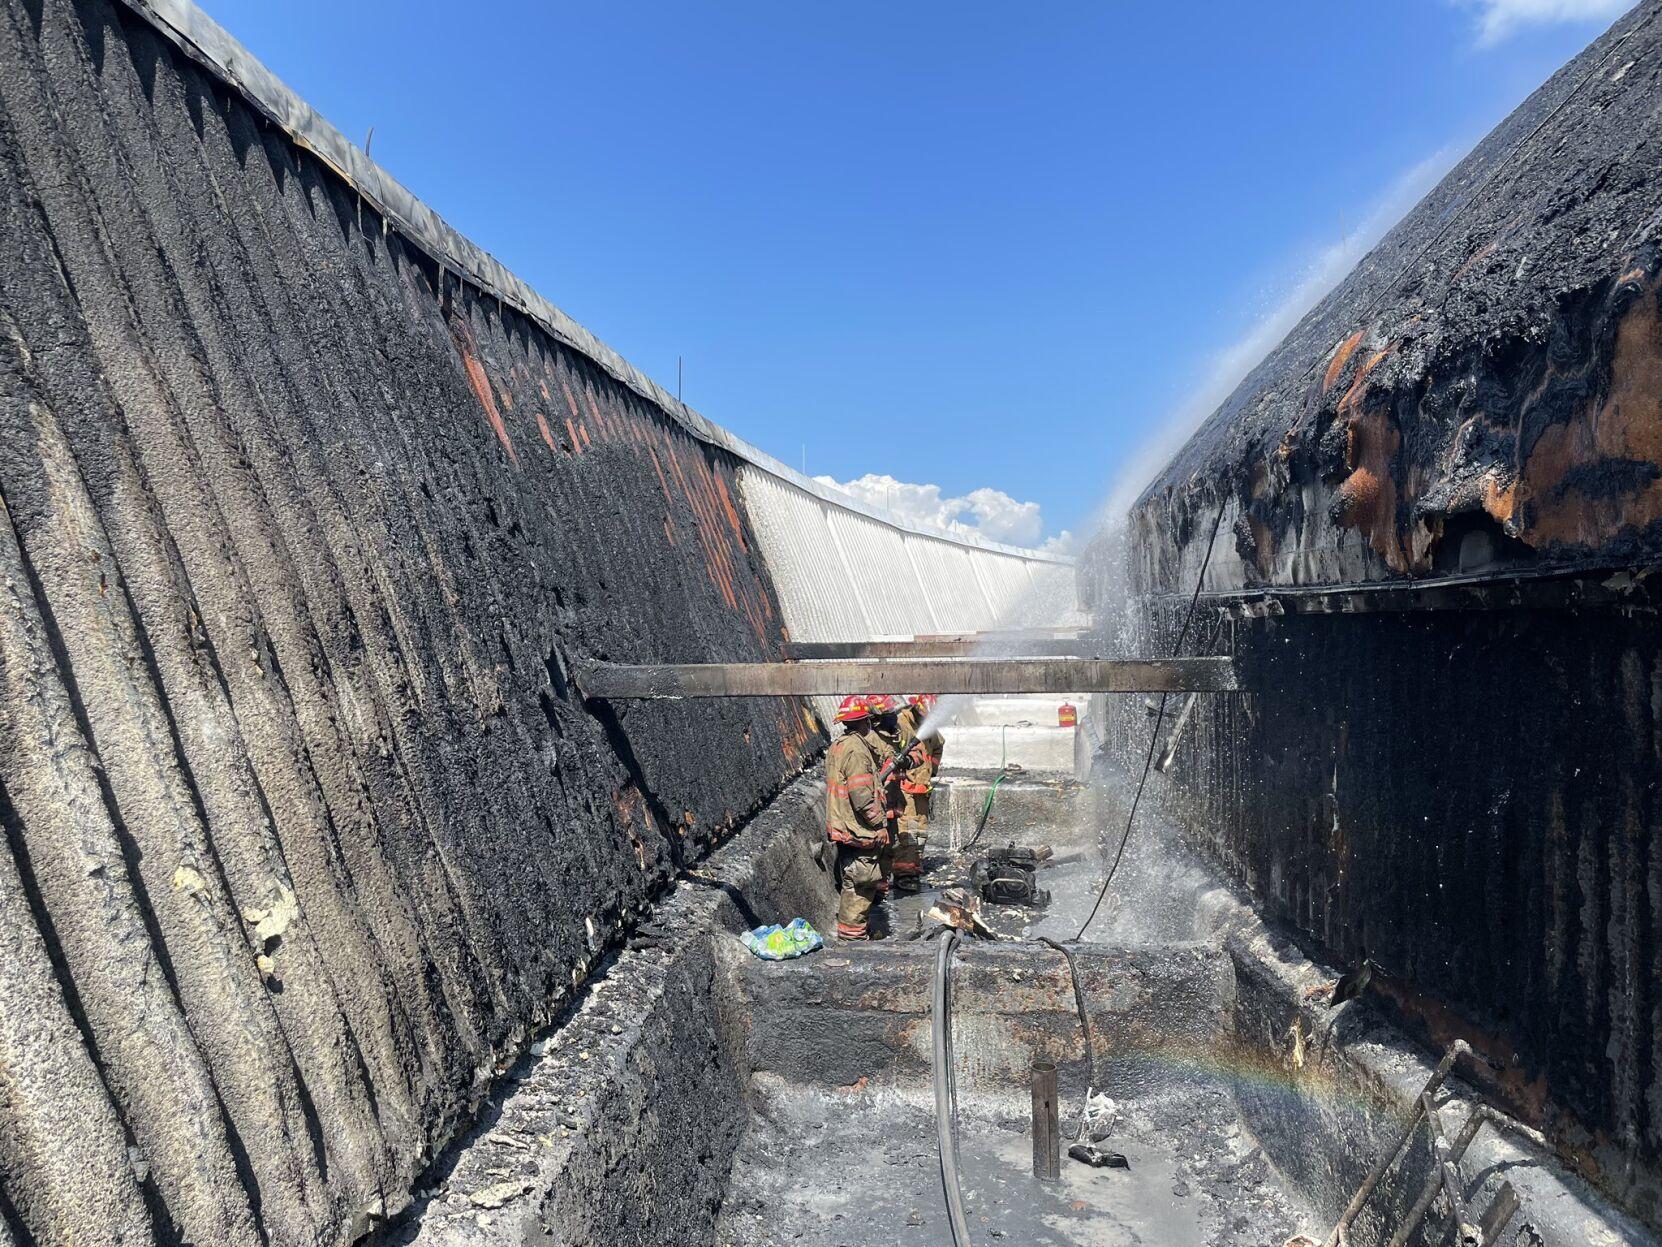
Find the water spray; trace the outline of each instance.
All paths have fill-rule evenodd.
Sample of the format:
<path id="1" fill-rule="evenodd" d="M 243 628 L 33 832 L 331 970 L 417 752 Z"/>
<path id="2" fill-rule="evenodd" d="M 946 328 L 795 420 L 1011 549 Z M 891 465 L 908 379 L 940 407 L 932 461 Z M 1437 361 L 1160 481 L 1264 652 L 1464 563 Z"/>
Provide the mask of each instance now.
<path id="1" fill-rule="evenodd" d="M 1091 911 L 1075 936 L 1073 943 L 1082 940 L 1104 901 L 1123 857 L 1160 740 L 1160 730 L 1169 694 L 1162 692 L 1151 730 L 1147 754 L 1117 850 Z M 1227 497 L 1219 501 L 1210 537 L 1180 631 L 1173 649 L 1173 657 L 1180 655 L 1191 626 L 1227 501 Z"/>

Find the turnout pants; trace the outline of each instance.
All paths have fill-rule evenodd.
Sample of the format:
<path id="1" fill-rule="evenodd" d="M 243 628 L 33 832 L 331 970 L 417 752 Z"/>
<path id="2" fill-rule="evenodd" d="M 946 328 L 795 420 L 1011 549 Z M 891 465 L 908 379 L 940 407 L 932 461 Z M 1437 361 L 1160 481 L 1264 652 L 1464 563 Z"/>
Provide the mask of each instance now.
<path id="1" fill-rule="evenodd" d="M 898 879 L 909 882 L 916 882 L 924 871 L 924 852 L 928 838 L 929 806 L 930 794 L 907 794 L 906 808 L 899 818 L 893 857 L 893 874 Z"/>
<path id="2" fill-rule="evenodd" d="M 837 844 L 837 874 L 840 890 L 837 926 L 838 938 L 863 939 L 868 937 L 868 917 L 883 879 L 883 868 L 880 859 L 881 850 L 878 845 L 862 846 Z"/>

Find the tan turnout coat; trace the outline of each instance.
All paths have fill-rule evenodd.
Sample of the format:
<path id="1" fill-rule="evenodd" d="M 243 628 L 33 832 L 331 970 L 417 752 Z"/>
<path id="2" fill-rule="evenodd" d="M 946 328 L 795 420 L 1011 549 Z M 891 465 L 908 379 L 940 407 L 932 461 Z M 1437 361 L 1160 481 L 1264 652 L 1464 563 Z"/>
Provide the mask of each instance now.
<path id="1" fill-rule="evenodd" d="M 871 746 L 858 732 L 848 732 L 834 742 L 829 752 L 826 765 L 826 827 L 828 839 L 841 844 L 876 848 L 887 842 L 887 815 L 877 784 L 878 759 Z"/>

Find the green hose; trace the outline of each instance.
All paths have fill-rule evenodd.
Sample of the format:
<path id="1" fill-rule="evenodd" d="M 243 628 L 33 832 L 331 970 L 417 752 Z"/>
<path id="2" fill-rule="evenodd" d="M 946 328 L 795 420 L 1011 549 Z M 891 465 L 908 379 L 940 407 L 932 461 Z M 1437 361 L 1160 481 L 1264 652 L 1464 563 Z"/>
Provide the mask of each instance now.
<path id="1" fill-rule="evenodd" d="M 983 833 L 991 811 L 998 788 L 1007 779 L 1024 769 L 1018 765 L 1013 766 L 1008 762 L 1007 751 L 1007 737 L 1008 725 L 1004 725 L 1001 734 L 1001 756 L 1000 771 L 991 785 L 976 823 L 974 832 L 958 852 L 966 852 L 978 843 Z"/>
<path id="2" fill-rule="evenodd" d="M 998 788 L 1013 772 L 1007 766 L 995 779 L 990 787 L 977 821 L 973 835 L 965 844 L 960 852 L 967 851 L 979 842 L 988 820 Z"/>

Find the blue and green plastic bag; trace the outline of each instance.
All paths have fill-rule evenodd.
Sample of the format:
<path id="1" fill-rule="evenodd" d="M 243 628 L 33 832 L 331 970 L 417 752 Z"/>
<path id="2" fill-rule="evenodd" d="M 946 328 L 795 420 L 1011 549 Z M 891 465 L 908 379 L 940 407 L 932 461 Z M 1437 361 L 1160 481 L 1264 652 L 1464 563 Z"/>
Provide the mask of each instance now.
<path id="1" fill-rule="evenodd" d="M 823 947 L 823 938 L 805 919 L 796 918 L 788 926 L 768 925 L 744 932 L 740 939 L 756 956 L 769 960 L 783 960 L 798 957 Z"/>

